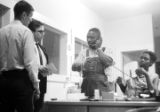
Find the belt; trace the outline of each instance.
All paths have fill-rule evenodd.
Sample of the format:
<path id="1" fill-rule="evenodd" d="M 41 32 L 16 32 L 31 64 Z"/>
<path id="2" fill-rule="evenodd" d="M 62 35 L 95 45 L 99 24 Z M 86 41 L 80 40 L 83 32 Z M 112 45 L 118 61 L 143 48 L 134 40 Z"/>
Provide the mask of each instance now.
<path id="1" fill-rule="evenodd" d="M 15 70 L 2 71 L 1 70 L 1 75 L 5 76 L 3 77 L 14 78 L 19 78 L 17 77 L 21 78 L 25 76 L 24 75 L 28 74 L 27 70 L 25 69 L 13 69 Z"/>

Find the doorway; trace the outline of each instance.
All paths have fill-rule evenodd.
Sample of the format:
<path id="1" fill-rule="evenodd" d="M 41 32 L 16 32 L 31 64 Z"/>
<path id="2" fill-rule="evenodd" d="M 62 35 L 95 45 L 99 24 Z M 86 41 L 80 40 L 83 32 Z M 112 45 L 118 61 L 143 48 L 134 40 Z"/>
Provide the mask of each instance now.
<path id="1" fill-rule="evenodd" d="M 135 75 L 135 69 L 137 69 L 138 65 L 138 63 L 137 63 L 141 54 L 143 54 L 141 53 L 145 51 L 148 49 L 142 49 L 144 50 L 140 50 L 128 51 L 122 52 L 122 57 L 123 57 L 122 61 L 124 61 L 122 63 L 123 67 L 122 65 L 124 73 L 123 74 L 123 78 L 126 79 L 131 78 L 129 77 L 134 77 Z"/>
<path id="2" fill-rule="evenodd" d="M 67 57 L 66 53 L 67 49 L 67 40 L 66 36 L 68 36 L 63 32 L 58 30 L 50 26 L 45 24 L 45 38 L 43 40 L 43 44 L 46 49 L 47 55 L 48 53 L 49 62 L 53 62 L 57 70 L 57 73 L 55 74 L 66 74 L 67 72 L 66 65 L 67 67 Z"/>

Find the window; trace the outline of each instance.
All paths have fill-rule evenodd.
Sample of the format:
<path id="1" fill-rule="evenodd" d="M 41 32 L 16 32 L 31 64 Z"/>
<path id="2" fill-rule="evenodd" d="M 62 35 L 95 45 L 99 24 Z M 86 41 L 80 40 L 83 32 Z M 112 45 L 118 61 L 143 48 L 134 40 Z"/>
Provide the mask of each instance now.
<path id="1" fill-rule="evenodd" d="M 1 4 L 0 5 L 0 28 L 6 25 L 10 22 L 10 11 L 8 10 L 11 10 L 7 7 Z"/>
<path id="2" fill-rule="evenodd" d="M 84 49 L 88 48 L 87 42 L 84 41 L 77 38 L 75 38 L 75 58 L 76 58 L 81 50 Z"/>
<path id="3" fill-rule="evenodd" d="M 45 25 L 45 38 L 43 40 L 43 44 L 45 48 L 48 55 L 49 61 L 49 62 L 53 62 L 58 71 L 57 70 L 57 74 L 66 74 L 67 72 L 67 58 L 66 54 L 67 38 L 66 39 L 67 35 L 65 33 L 53 28 L 54 27 L 51 27 L 47 25 Z"/>

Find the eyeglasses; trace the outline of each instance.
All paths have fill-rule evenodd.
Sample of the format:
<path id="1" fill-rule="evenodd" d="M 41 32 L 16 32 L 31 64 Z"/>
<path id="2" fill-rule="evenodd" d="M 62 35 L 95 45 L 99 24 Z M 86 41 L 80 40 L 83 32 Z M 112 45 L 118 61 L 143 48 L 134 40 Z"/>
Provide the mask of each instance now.
<path id="1" fill-rule="evenodd" d="M 43 30 L 39 30 L 37 32 L 41 33 L 41 34 L 46 32 Z"/>

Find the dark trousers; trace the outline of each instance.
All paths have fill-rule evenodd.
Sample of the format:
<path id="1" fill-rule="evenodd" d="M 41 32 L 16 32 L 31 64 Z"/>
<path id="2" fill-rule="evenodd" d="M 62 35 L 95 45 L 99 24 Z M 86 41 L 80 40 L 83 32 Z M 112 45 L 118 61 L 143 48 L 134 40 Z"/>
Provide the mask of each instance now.
<path id="1" fill-rule="evenodd" d="M 41 108 L 42 109 L 44 102 L 44 94 L 46 93 L 40 93 L 40 96 L 37 100 L 35 96 L 34 98 L 34 112 L 40 112 Z"/>
<path id="2" fill-rule="evenodd" d="M 17 111 L 18 112 L 33 112 L 33 87 L 31 82 L 28 76 L 28 72 L 25 70 L 12 70 L 10 71 L 6 71 L 1 73 L 0 76 L 0 112 L 15 112 L 16 109 Z"/>

